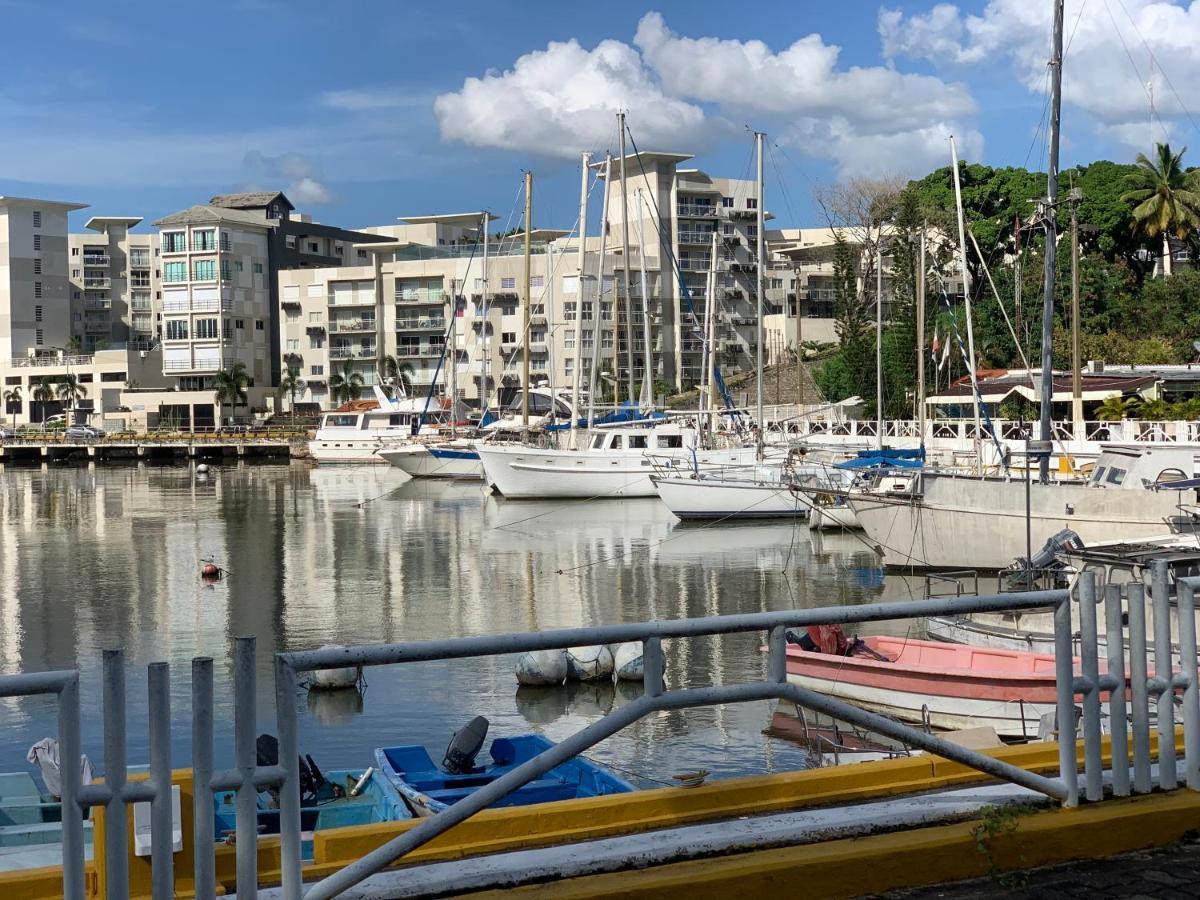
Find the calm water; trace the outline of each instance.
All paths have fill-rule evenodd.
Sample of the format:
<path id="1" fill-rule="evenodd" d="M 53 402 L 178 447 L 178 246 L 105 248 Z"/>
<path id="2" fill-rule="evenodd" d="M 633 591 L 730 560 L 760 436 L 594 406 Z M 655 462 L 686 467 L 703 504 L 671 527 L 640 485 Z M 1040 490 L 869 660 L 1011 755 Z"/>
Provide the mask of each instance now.
<path id="1" fill-rule="evenodd" d="M 407 481 L 402 473 L 386 467 L 311 469 L 306 466 L 244 465 L 218 468 L 202 479 L 185 467 L 9 468 L 0 472 L 0 672 L 81 668 L 84 748 L 101 767 L 100 650 L 124 646 L 128 661 L 130 761 L 146 760 L 145 663 L 166 659 L 171 665 L 175 764 L 190 760 L 190 659 L 201 654 L 216 658 L 218 765 L 232 763 L 231 655 L 234 636 L 252 634 L 258 638 L 259 729 L 273 731 L 272 653 L 333 643 L 367 643 L 911 598 L 918 584 L 883 575 L 874 557 L 852 536 L 810 536 L 806 528 L 782 524 L 698 528 L 679 524 L 657 500 L 582 502 L 509 502 L 486 496 L 480 486 Z M 366 765 L 375 746 L 424 742 L 437 757 L 454 729 L 478 713 L 491 719 L 493 735 L 536 730 L 559 740 L 636 695 L 639 688 L 598 686 L 518 692 L 510 658 L 372 668 L 363 696 L 299 695 L 302 747 L 324 767 Z M 595 748 L 593 757 L 651 780 L 702 767 L 723 774 L 783 770 L 804 765 L 800 750 L 763 735 L 774 705 L 763 703 L 668 713 L 646 720 Z M 754 635 L 666 643 L 670 684 L 701 685 L 761 677 L 765 667 Z M 28 745 L 55 732 L 54 705 L 48 700 L 0 700 L 0 771 L 22 770 Z M 197 577 L 201 560 L 212 557 L 230 574 L 211 587 Z M 908 622 L 884 627 L 904 633 Z"/>

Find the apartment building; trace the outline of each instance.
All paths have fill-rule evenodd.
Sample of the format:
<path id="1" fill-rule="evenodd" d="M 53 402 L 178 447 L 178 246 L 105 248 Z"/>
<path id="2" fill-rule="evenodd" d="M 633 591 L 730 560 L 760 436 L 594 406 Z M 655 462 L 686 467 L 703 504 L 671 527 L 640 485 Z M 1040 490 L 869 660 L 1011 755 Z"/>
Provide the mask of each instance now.
<path id="1" fill-rule="evenodd" d="M 159 265 L 159 235 L 152 233 L 136 234 L 130 231 L 143 221 L 140 217 L 98 216 L 89 219 L 85 226 L 89 233 L 68 234 L 71 292 L 71 335 L 75 345 L 83 354 L 111 348 L 150 349 L 157 342 L 161 309 L 161 269 Z"/>

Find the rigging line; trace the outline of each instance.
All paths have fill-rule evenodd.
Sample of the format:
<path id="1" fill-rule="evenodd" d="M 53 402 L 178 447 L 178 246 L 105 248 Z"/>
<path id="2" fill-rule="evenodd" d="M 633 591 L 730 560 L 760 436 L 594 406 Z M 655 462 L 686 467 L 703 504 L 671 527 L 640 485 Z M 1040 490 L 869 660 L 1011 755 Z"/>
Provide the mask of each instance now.
<path id="1" fill-rule="evenodd" d="M 1143 93 L 1151 105 L 1153 117 L 1165 131 L 1167 127 L 1153 103 L 1153 98 L 1126 43 L 1121 29 L 1112 13 L 1108 0 L 1105 0 L 1105 9 L 1125 53 L 1130 66 L 1133 70 Z M 1195 127 L 1195 121 L 1192 126 Z"/>
<path id="2" fill-rule="evenodd" d="M 776 145 L 770 143 L 767 147 L 771 164 L 779 183 L 781 196 L 782 196 L 790 218 L 793 223 L 797 223 L 798 221 L 791 203 L 789 191 L 787 189 L 783 176 L 773 149 Z"/>
<path id="3" fill-rule="evenodd" d="M 1151 59 L 1158 63 L 1158 69 L 1184 113 L 1194 130 L 1200 131 L 1200 128 L 1172 82 L 1166 71 L 1138 27 L 1136 22 L 1125 7 L 1123 0 L 1116 0 L 1138 37 L 1143 47 L 1150 55 Z M 1163 124 L 1155 111 L 1156 118 Z"/>

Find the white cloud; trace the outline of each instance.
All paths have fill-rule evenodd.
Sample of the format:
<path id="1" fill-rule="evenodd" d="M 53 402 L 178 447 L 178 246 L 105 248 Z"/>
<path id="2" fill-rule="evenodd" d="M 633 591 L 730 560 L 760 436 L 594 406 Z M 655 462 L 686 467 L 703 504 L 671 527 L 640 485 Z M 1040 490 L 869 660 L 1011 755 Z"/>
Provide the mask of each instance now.
<path id="1" fill-rule="evenodd" d="M 1063 75 L 1063 101 L 1085 115 L 1084 123 L 1103 134 L 1141 151 L 1149 145 L 1149 97 L 1145 82 L 1150 79 L 1150 55 L 1154 56 L 1153 92 L 1157 110 L 1170 134 L 1172 123 L 1186 118 L 1172 87 L 1187 96 L 1200 78 L 1200 2 L 1178 3 L 1167 0 L 1124 0 L 1120 3 L 1083 4 L 1083 0 L 1068 0 L 1064 16 L 1066 41 Z M 980 15 L 964 14 L 958 6 L 943 2 L 925 14 L 906 16 L 898 10 L 881 10 L 878 26 L 886 55 L 891 58 L 925 59 L 937 66 L 973 64 L 999 59 L 1011 67 L 1020 83 L 1029 91 L 1040 96 L 1046 89 L 1052 23 L 1051 4 L 1026 0 L 990 0 Z M 1064 113 L 1065 129 L 1081 122 Z M 1163 131 L 1156 125 L 1154 139 L 1163 140 Z"/>
<path id="2" fill-rule="evenodd" d="M 443 139 L 481 147 L 493 147 L 543 155 L 571 157 L 581 150 L 611 146 L 616 136 L 614 113 L 624 108 L 636 114 L 641 142 L 661 148 L 693 148 L 704 140 L 705 113 L 700 107 L 665 94 L 634 48 L 616 40 L 605 40 L 589 51 L 575 41 L 551 42 L 546 49 L 522 55 L 510 70 L 467 78 L 459 91 L 440 95 L 433 105 Z"/>
<path id="3" fill-rule="evenodd" d="M 962 133 L 965 150 L 982 152 L 982 136 L 968 125 L 976 107 L 967 89 L 932 76 L 903 73 L 887 67 L 839 67 L 840 48 L 825 43 L 821 35 L 809 35 L 776 53 L 765 42 L 683 37 L 671 32 L 661 14 L 652 11 L 640 20 L 632 45 L 608 39 L 589 51 L 574 40 L 521 56 L 510 70 L 467 79 L 460 91 L 439 96 L 434 105 L 443 139 L 480 146 L 562 156 L 613 143 L 612 111 L 627 108 L 644 148 L 693 150 L 750 122 L 809 155 L 834 160 L 844 173 L 917 172 L 945 163 L 947 134 Z"/>

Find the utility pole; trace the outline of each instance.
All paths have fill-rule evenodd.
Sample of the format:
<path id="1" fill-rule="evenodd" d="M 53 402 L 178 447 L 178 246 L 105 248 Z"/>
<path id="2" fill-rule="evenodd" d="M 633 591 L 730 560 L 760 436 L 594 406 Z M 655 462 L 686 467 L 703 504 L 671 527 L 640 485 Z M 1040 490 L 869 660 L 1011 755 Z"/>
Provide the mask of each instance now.
<path id="1" fill-rule="evenodd" d="M 1039 435 L 1036 450 L 1040 453 L 1039 476 L 1043 483 L 1049 482 L 1049 458 L 1052 447 L 1052 410 L 1053 376 L 1052 342 L 1057 228 L 1058 177 L 1060 129 L 1064 0 L 1055 0 L 1052 56 L 1050 62 L 1051 90 L 1047 193 L 1047 200 L 1043 217 L 1045 233 L 1044 288 L 1042 328 Z"/>
<path id="2" fill-rule="evenodd" d="M 524 280 L 523 327 L 523 365 L 522 382 L 523 386 L 522 415 L 522 423 L 523 441 L 528 441 L 529 417 L 530 370 L 530 332 L 531 276 L 531 223 L 533 180 L 532 172 L 526 171 L 525 175 Z M 550 408 L 553 415 L 553 400 Z"/>
<path id="3" fill-rule="evenodd" d="M 1082 439 L 1083 432 L 1081 334 L 1079 288 L 1079 249 L 1078 226 L 1078 205 L 1083 196 L 1081 188 L 1072 187 L 1069 192 L 1071 219 L 1071 342 L 1072 364 L 1072 416 L 1073 436 L 1077 439 Z"/>
<path id="4" fill-rule="evenodd" d="M 621 312 L 624 316 L 628 386 L 627 396 L 630 403 L 635 403 L 633 331 L 631 319 L 632 305 L 630 293 L 630 253 L 628 203 L 628 183 L 626 179 L 626 142 L 625 113 L 621 112 L 617 114 L 620 137 L 620 158 L 621 203 L 623 254 L 623 292 Z M 614 356 L 618 359 L 614 369 L 619 372 L 619 331 L 614 332 Z"/>

